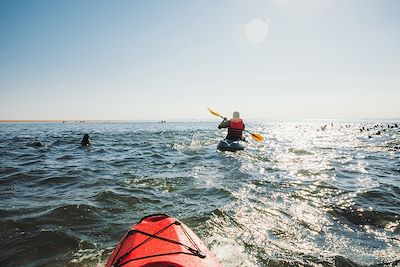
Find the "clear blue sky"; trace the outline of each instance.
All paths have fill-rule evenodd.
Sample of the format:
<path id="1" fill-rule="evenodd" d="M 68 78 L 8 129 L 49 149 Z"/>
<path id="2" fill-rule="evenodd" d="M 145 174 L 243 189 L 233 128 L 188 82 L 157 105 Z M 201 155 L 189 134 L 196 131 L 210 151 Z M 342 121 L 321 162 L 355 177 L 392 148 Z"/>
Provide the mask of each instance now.
<path id="1" fill-rule="evenodd" d="M 0 0 L 0 119 L 118 119 L 129 120 L 176 119 L 212 119 L 206 109 L 207 105 L 228 116 L 234 110 L 240 111 L 243 117 L 255 119 L 294 118 L 400 118 L 400 1 L 339 0 L 205 1 L 115 1 L 69 0 L 62 1 Z M 254 40 L 248 31 L 253 20 L 261 23 L 261 40 Z"/>

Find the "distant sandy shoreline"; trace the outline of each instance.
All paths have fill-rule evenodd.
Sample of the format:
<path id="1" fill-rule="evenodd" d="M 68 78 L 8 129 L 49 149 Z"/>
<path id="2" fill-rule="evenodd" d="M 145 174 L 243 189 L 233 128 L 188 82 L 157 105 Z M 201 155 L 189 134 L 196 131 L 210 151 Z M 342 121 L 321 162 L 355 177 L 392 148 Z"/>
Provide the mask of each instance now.
<path id="1" fill-rule="evenodd" d="M 108 123 L 133 122 L 161 122 L 160 120 L 0 120 L 0 123 Z M 202 121 L 196 120 L 184 120 L 180 121 L 168 121 L 169 122 L 205 122 L 205 120 L 200 120 Z M 161 121 L 164 122 L 168 122 L 164 120 L 163 120 Z"/>
<path id="2" fill-rule="evenodd" d="M 105 121 L 97 120 L 99 121 L 95 120 L 0 120 L 0 123 L 79 123 L 98 122 L 103 122 Z"/>
<path id="3" fill-rule="evenodd" d="M 63 120 L 0 120 L 0 123 L 11 122 L 63 122 Z"/>

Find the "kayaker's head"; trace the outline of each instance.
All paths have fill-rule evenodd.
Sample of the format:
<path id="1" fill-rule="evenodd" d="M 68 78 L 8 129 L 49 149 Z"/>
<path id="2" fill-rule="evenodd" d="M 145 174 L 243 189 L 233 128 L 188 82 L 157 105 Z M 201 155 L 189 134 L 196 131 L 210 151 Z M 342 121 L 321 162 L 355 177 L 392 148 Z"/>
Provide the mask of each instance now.
<path id="1" fill-rule="evenodd" d="M 232 113 L 234 114 L 232 115 L 233 119 L 239 119 L 240 117 L 240 116 L 239 112 L 236 111 Z"/>
<path id="2" fill-rule="evenodd" d="M 91 145 L 89 134 L 84 134 L 84 136 L 81 142 L 82 146 L 87 146 Z"/>

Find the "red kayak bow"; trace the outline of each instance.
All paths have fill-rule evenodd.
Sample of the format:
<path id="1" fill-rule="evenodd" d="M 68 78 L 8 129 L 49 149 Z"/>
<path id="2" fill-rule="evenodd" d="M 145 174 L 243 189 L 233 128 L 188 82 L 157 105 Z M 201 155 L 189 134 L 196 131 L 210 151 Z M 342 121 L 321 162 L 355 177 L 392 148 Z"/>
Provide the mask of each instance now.
<path id="1" fill-rule="evenodd" d="M 155 214 L 143 218 L 128 231 L 118 244 L 108 261 L 105 267 L 188 267 L 221 267 L 221 266 L 195 233 L 189 229 L 186 225 L 176 219 L 164 214 Z"/>

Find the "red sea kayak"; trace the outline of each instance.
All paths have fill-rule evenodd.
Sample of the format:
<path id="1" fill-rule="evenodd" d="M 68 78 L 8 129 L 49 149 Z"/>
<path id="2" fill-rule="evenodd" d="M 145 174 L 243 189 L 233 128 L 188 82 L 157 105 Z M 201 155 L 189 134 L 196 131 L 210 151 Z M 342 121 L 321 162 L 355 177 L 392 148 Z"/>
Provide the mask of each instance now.
<path id="1" fill-rule="evenodd" d="M 143 218 L 128 231 L 118 244 L 108 261 L 105 267 L 187 267 L 210 267 L 221 266 L 195 233 L 180 221 L 165 214 L 155 214 Z"/>

